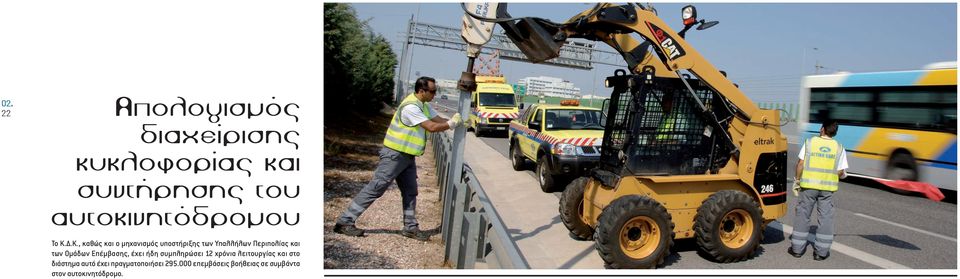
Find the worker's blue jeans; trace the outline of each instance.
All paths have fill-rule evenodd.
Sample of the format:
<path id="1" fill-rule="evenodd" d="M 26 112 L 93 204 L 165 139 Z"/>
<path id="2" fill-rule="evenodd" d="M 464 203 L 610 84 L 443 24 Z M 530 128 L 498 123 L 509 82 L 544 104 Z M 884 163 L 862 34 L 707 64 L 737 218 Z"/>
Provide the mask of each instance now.
<path id="1" fill-rule="evenodd" d="M 357 195 L 337 220 L 336 223 L 343 225 L 354 225 L 359 216 L 377 199 L 382 196 L 395 179 L 401 193 L 403 213 L 404 230 L 413 230 L 418 229 L 418 223 L 415 216 L 416 202 L 418 191 L 415 156 L 397 151 L 384 146 L 380 151 L 380 161 L 372 179 Z"/>
<path id="2" fill-rule="evenodd" d="M 814 207 L 817 207 L 819 225 L 816 231 L 814 241 L 814 250 L 816 254 L 822 257 L 826 257 L 829 253 L 834 237 L 834 203 L 833 198 L 834 192 L 803 188 L 800 192 L 797 205 L 795 209 L 794 225 L 793 232 L 791 236 L 791 249 L 795 252 L 800 253 L 806 248 L 810 227 L 810 219 Z"/>

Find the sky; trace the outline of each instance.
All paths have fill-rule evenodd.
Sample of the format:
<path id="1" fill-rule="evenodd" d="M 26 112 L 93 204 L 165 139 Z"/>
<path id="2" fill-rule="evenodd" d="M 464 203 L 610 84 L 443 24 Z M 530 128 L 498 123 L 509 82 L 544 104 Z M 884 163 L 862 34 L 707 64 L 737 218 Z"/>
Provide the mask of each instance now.
<path id="1" fill-rule="evenodd" d="M 920 69 L 930 63 L 957 60 L 957 3 L 923 3 L 919 4 L 879 3 L 838 4 L 826 3 L 738 3 L 734 4 L 696 3 L 698 18 L 720 23 L 708 30 L 689 30 L 685 39 L 717 68 L 726 71 L 733 82 L 739 84 L 742 91 L 755 102 L 777 102 L 794 103 L 798 101 L 801 75 L 826 74 L 840 71 L 864 72 Z M 402 49 L 404 34 L 412 15 L 416 21 L 459 28 L 463 11 L 458 3 L 353 3 L 359 20 L 366 20 L 372 30 L 390 40 L 398 58 Z M 599 65 L 592 70 L 582 70 L 516 61 L 502 60 L 500 68 L 511 84 L 527 76 L 554 76 L 573 82 L 584 95 L 610 96 L 610 89 L 603 87 L 603 78 L 612 75 L 616 67 Z M 467 59 L 464 52 L 414 45 L 411 72 L 442 79 L 456 80 L 466 67 Z M 595 3 L 508 3 L 508 10 L 513 17 L 542 17 L 558 23 L 592 7 Z M 685 3 L 653 3 L 660 17 L 675 30 L 681 30 L 680 10 Z M 599 48 L 613 52 L 610 47 L 598 42 Z M 502 33 L 498 25 L 494 32 Z"/>

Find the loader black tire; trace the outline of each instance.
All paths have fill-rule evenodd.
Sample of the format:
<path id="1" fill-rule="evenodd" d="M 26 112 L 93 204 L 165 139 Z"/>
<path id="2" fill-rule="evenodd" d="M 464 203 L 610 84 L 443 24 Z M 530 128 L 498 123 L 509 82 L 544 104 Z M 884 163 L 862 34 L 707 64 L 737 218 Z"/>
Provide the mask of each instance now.
<path id="1" fill-rule="evenodd" d="M 560 200 L 559 212 L 562 222 L 571 233 L 576 240 L 589 240 L 593 239 L 594 229 L 587 224 L 583 222 L 581 217 L 583 213 L 585 186 L 589 179 L 588 177 L 579 177 L 571 182 L 562 193 Z"/>
<path id="2" fill-rule="evenodd" d="M 744 192 L 733 190 L 722 190 L 713 194 L 698 208 L 694 223 L 694 228 L 697 243 L 702 250 L 713 257 L 715 261 L 725 263 L 745 260 L 755 254 L 759 247 L 762 236 L 761 227 L 763 223 L 762 216 L 762 210 L 756 200 Z"/>
<path id="3" fill-rule="evenodd" d="M 594 234 L 595 246 L 599 254 L 605 263 L 605 267 L 617 269 L 628 268 L 654 268 L 663 264 L 664 259 L 668 256 L 673 245 L 674 233 L 674 226 L 671 216 L 660 203 L 647 196 L 631 195 L 621 197 L 615 200 L 602 211 Z"/>

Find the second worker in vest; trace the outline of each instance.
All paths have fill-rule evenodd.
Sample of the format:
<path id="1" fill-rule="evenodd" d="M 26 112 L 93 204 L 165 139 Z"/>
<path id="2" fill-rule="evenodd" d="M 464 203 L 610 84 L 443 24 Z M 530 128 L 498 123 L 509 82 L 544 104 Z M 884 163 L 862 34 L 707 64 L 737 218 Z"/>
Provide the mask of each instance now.
<path id="1" fill-rule="evenodd" d="M 794 194 L 799 198 L 795 209 L 794 228 L 788 253 L 798 258 L 805 254 L 810 228 L 810 219 L 813 208 L 817 207 L 819 224 L 814 236 L 814 260 L 824 260 L 830 256 L 830 247 L 834 238 L 834 194 L 838 189 L 839 179 L 846 176 L 845 170 L 848 166 L 843 146 L 833 138 L 838 132 L 838 122 L 829 119 L 821 125 L 819 137 L 808 138 L 800 149 L 794 186 Z"/>
<path id="2" fill-rule="evenodd" d="M 453 115 L 449 120 L 439 116 L 428 103 L 434 99 L 437 89 L 434 78 L 420 77 L 415 84 L 415 93 L 406 97 L 397 108 L 384 138 L 383 147 L 380 151 L 380 161 L 374 173 L 373 179 L 362 189 L 336 221 L 334 232 L 352 236 L 364 236 L 364 230 L 357 228 L 354 223 L 364 211 L 377 199 L 382 196 L 389 186 L 395 180 L 401 193 L 403 213 L 402 218 L 404 227 L 400 235 L 423 241 L 429 240 L 429 235 L 419 230 L 415 212 L 418 190 L 415 157 L 424 154 L 427 138 L 427 132 L 441 132 L 463 124 L 459 113 Z"/>

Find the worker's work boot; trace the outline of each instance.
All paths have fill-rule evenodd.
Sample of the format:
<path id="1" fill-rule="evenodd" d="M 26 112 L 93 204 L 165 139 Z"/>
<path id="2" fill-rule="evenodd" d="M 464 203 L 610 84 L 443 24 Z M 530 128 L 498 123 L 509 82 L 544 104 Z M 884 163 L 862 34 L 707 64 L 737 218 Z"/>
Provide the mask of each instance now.
<path id="1" fill-rule="evenodd" d="M 792 255 L 793 257 L 798 258 L 802 257 L 802 256 L 805 252 L 805 250 L 798 253 L 793 251 L 792 248 L 793 247 L 788 247 L 788 254 Z M 816 258 L 816 255 L 815 256 Z"/>
<path id="2" fill-rule="evenodd" d="M 350 236 L 359 237 L 364 236 L 364 230 L 358 228 L 354 225 L 349 225 L 335 224 L 333 231 L 337 233 L 338 233 Z"/>
<path id="3" fill-rule="evenodd" d="M 827 253 L 824 257 L 823 255 L 822 257 L 815 253 L 814 252 L 814 257 L 813 257 L 815 261 L 822 261 L 828 258 L 829 258 L 830 254 L 828 251 Z"/>
<path id="4" fill-rule="evenodd" d="M 401 231 L 401 235 L 410 238 L 415 239 L 421 241 L 428 241 L 430 236 L 426 233 L 418 229 L 408 230 L 405 229 Z"/>

